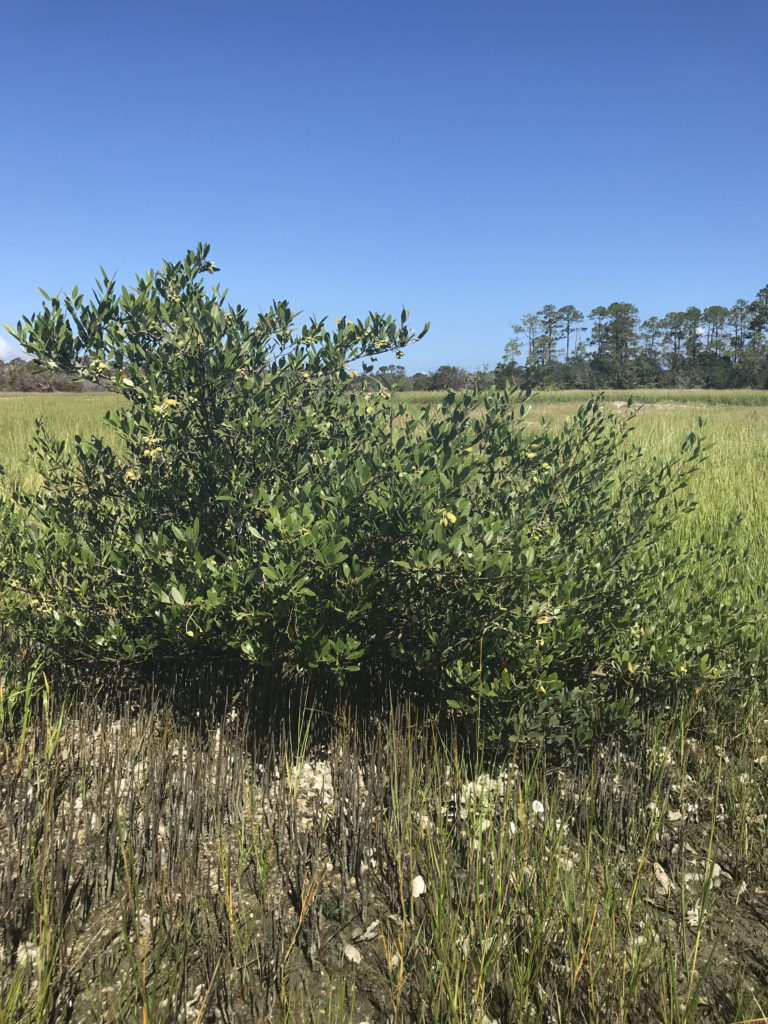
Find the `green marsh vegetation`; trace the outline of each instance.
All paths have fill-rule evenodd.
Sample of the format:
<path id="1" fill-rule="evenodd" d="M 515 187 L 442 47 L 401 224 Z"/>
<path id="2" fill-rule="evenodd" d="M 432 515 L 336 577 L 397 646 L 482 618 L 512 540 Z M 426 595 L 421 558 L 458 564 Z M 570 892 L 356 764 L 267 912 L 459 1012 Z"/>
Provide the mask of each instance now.
<path id="1" fill-rule="evenodd" d="M 765 1015 L 768 954 L 765 777 L 768 754 L 762 629 L 762 409 L 661 406 L 628 416 L 625 406 L 535 403 L 521 419 L 524 396 L 503 388 L 481 399 L 453 395 L 430 414 L 376 389 L 349 391 L 347 363 L 412 341 L 406 322 L 383 318 L 296 331 L 283 304 L 252 324 L 202 287 L 208 250 L 200 249 L 118 296 L 105 280 L 98 301 L 50 307 L 28 324 L 25 342 L 41 358 L 110 380 L 114 430 L 91 413 L 90 396 L 65 396 L 69 426 L 48 415 L 33 464 L 22 467 L 18 441 L 3 450 L 3 662 L 0 704 L 0 1021 L 53 1020 L 738 1021 Z"/>
<path id="2" fill-rule="evenodd" d="M 108 393 L 84 394 L 56 393 L 19 395 L 0 392 L 0 415 L 2 423 L 0 438 L 0 463 L 6 471 L 0 481 L 0 491 L 9 492 L 15 485 L 30 491 L 40 485 L 40 477 L 28 459 L 37 420 L 50 426 L 56 437 L 70 450 L 76 434 L 102 436 L 108 432 L 104 418 L 106 411 L 116 408 L 116 397 Z"/>

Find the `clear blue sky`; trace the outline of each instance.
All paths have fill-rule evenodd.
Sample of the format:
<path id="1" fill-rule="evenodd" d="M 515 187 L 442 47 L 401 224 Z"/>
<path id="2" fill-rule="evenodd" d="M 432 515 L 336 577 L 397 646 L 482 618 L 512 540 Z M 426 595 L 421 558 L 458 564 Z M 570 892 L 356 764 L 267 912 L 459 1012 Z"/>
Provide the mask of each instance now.
<path id="1" fill-rule="evenodd" d="M 768 3 L 764 0 L 476 0 L 200 2 L 24 2 L 0 6 L 2 124 L 0 325 L 39 309 L 38 285 L 50 292 L 90 286 L 100 264 L 125 282 L 205 239 L 232 298 L 255 312 L 278 297 L 317 317 L 411 310 L 414 327 L 431 320 L 432 330 L 404 359 L 410 372 L 452 362 L 469 368 L 499 361 L 514 321 L 549 301 L 589 309 L 613 301 L 634 301 L 643 317 L 685 307 L 750 299 L 768 280 Z M 0 357 L 15 354 L 0 330 Z"/>

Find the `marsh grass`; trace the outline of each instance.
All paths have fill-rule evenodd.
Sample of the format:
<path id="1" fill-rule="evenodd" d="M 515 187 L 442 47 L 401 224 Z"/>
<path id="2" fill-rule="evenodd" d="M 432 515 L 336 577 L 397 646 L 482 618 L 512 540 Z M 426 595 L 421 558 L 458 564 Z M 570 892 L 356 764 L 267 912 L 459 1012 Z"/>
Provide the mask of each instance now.
<path id="1" fill-rule="evenodd" d="M 531 400 L 534 405 L 582 404 L 599 393 L 604 396 L 605 401 L 626 403 L 631 399 L 632 403 L 647 404 L 659 404 L 746 407 L 768 407 L 768 391 L 747 389 L 646 389 L 606 389 L 600 392 L 576 389 L 546 390 L 534 394 Z M 399 391 L 399 398 L 408 406 L 417 407 L 439 402 L 448 393 L 444 391 Z"/>
<path id="2" fill-rule="evenodd" d="M 702 433 L 707 456 L 700 471 L 690 483 L 697 504 L 694 512 L 678 520 L 675 527 L 677 542 L 698 551 L 729 537 L 738 557 L 742 596 L 750 600 L 760 595 L 768 578 L 768 546 L 764 541 L 768 502 L 764 481 L 768 478 L 768 392 L 758 391 L 645 390 L 633 392 L 633 406 L 627 406 L 628 392 L 604 392 L 604 402 L 618 417 L 637 412 L 632 440 L 644 448 L 650 457 L 675 459 L 685 438 L 692 432 Z M 589 392 L 553 391 L 536 394 L 529 403 L 528 428 L 534 430 L 559 430 L 589 396 Z M 405 392 L 397 396 L 409 409 L 437 403 L 443 392 Z"/>
<path id="3" fill-rule="evenodd" d="M 107 411 L 114 408 L 120 399 L 109 393 L 13 395 L 0 392 L 0 463 L 6 471 L 6 479 L 0 478 L 0 494 L 16 486 L 29 489 L 36 488 L 39 477 L 29 462 L 29 447 L 34 435 L 36 420 L 40 419 L 56 438 L 71 447 L 75 435 L 104 437 L 109 430 L 103 418 Z"/>
<path id="4" fill-rule="evenodd" d="M 306 702 L 279 736 L 255 731 L 244 706 L 184 719 L 140 694 L 114 711 L 81 694 L 62 704 L 54 681 L 35 668 L 25 680 L 3 677 L 4 725 L 0 748 L 0 1021 L 409 1021 L 438 1022 L 597 1021 L 729 1021 L 759 1017 L 768 1009 L 766 824 L 762 780 L 768 742 L 765 707 L 755 694 L 745 698 L 737 723 L 682 705 L 673 721 L 652 720 L 635 748 L 603 747 L 583 761 L 555 767 L 522 752 L 502 760 L 480 747 L 471 752 L 399 706 L 374 723 L 338 713 L 322 746 L 315 745 Z"/>
<path id="5" fill-rule="evenodd" d="M 697 503 L 694 512 L 678 521 L 675 532 L 679 542 L 697 549 L 707 542 L 717 542 L 732 534 L 732 542 L 739 555 L 739 571 L 744 595 L 754 596 L 768 581 L 768 549 L 763 541 L 768 504 L 764 482 L 768 473 L 768 405 L 693 404 L 662 404 L 636 406 L 638 410 L 633 439 L 651 455 L 667 460 L 679 453 L 681 443 L 690 432 L 701 432 L 705 441 L 705 460 L 701 469 L 692 479 L 691 488 Z M 579 403 L 534 404 L 530 417 L 531 429 L 558 429 L 577 409 Z M 617 406 L 616 415 L 626 415 L 626 406 Z"/>

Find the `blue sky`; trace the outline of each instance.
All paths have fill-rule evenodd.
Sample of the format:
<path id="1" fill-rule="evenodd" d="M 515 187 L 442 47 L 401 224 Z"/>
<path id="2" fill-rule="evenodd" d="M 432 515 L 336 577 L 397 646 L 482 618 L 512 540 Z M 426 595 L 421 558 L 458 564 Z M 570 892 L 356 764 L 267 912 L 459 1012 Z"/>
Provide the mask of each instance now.
<path id="1" fill-rule="evenodd" d="M 317 317 L 411 310 L 413 326 L 432 321 L 431 333 L 405 356 L 409 372 L 453 362 L 470 368 L 499 361 L 515 320 L 547 302 L 589 310 L 597 304 L 631 300 L 645 317 L 675 309 L 751 298 L 768 280 L 768 60 L 768 4 L 763 0 L 595 0 L 319 2 L 120 2 L 28 2 L 0 7 L 3 157 L 0 163 L 0 325 L 40 308 L 39 286 L 50 292 L 90 286 L 101 265 L 124 282 L 205 239 L 232 298 L 254 313 L 278 297 Z M 0 329 L 0 359 L 16 354 Z"/>

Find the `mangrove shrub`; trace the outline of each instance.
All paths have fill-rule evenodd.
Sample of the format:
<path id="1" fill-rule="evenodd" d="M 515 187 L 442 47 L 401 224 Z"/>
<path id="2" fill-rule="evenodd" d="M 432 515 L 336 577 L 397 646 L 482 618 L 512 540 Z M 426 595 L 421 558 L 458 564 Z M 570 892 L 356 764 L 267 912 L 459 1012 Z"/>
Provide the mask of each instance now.
<path id="1" fill-rule="evenodd" d="M 545 735 L 556 743 L 585 741 L 597 728 L 630 722 L 639 695 L 661 693 L 712 670 L 722 655 L 723 612 L 704 606 L 701 592 L 685 586 L 694 554 L 674 545 L 672 523 L 693 506 L 687 481 L 701 459 L 699 438 L 692 434 L 672 462 L 650 461 L 631 440 L 631 423 L 588 401 L 559 432 L 525 427 L 526 397 L 508 383 L 482 394 L 453 394 L 428 409 L 408 409 L 366 372 L 378 356 L 413 342 L 406 315 L 301 324 L 284 301 L 253 319 L 204 282 L 215 269 L 203 245 L 122 290 L 103 273 L 93 296 L 46 297 L 41 311 L 19 323 L 14 335 L 42 365 L 109 387 L 117 396 L 106 439 L 76 437 L 69 448 L 39 425 L 32 456 L 42 482 L 37 492 L 14 492 L 0 513 L 1 615 L 12 635 L 52 657 L 103 661 L 194 660 L 233 653 L 281 681 L 354 674 L 362 687 L 389 686 L 483 719 L 494 733 L 530 739 Z"/>

